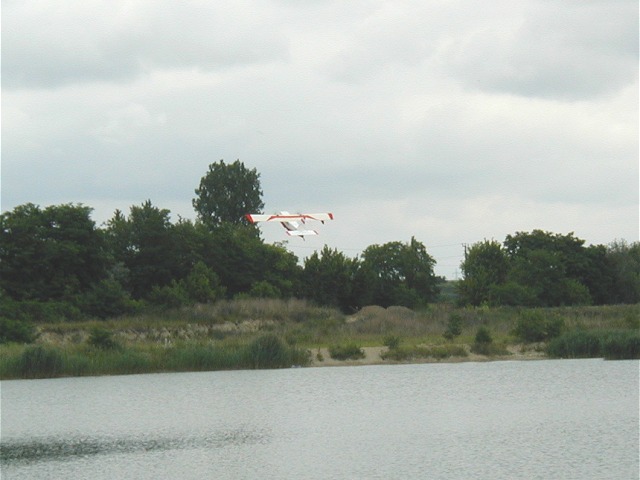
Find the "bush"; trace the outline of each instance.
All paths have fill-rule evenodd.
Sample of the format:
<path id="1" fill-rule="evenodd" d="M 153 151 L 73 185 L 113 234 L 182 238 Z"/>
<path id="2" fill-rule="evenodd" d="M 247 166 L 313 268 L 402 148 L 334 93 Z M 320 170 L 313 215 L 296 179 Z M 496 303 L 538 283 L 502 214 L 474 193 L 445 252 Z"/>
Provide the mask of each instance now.
<path id="1" fill-rule="evenodd" d="M 64 360 L 62 355 L 57 349 L 51 348 L 47 348 L 41 345 L 26 348 L 18 359 L 18 370 L 23 378 L 29 378 L 52 377 L 56 376 L 62 373 L 64 369 Z"/>
<path id="2" fill-rule="evenodd" d="M 301 365 L 309 363 L 309 352 L 298 349 L 294 347 L 289 347 L 282 342 L 279 337 L 273 334 L 266 334 L 254 340 L 248 347 L 248 351 L 251 367 L 256 369 L 265 368 L 282 368 L 289 367 L 293 365 Z"/>
<path id="3" fill-rule="evenodd" d="M 251 288 L 248 295 L 249 298 L 280 298 L 282 294 L 279 289 L 267 281 L 263 281 L 265 280 L 254 283 Z"/>
<path id="4" fill-rule="evenodd" d="M 537 342 L 546 341 L 559 336 L 564 328 L 564 321 L 561 317 L 545 315 L 542 311 L 524 311 L 521 313 L 514 331 L 514 334 L 524 342 Z"/>
<path id="5" fill-rule="evenodd" d="M 489 330 L 486 327 L 482 326 L 477 331 L 474 343 L 471 348 L 472 353 L 490 356 L 497 355 L 505 355 L 510 353 L 501 345 L 493 344 L 493 339 Z"/>
<path id="6" fill-rule="evenodd" d="M 189 346 L 173 347 L 166 350 L 164 361 L 166 369 L 173 371 L 184 371 L 188 370 L 199 371 L 207 371 L 238 368 L 247 368 L 247 357 L 246 353 L 243 349 L 236 347 L 215 347 L 208 345 L 195 345 Z"/>
<path id="7" fill-rule="evenodd" d="M 627 332 L 623 331 L 619 331 L 617 332 L 612 332 L 605 336 L 601 341 L 602 355 L 608 359 L 640 359 L 640 334 L 636 331 Z"/>
<path id="8" fill-rule="evenodd" d="M 455 314 L 455 313 L 450 315 L 448 320 L 447 327 L 443 335 L 444 338 L 450 341 L 462 334 L 462 318 L 459 314 Z"/>
<path id="9" fill-rule="evenodd" d="M 26 322 L 8 319 L 0 317 L 0 344 L 12 342 L 21 343 L 32 343 L 35 339 L 37 337 L 34 326 Z"/>
<path id="10" fill-rule="evenodd" d="M 189 304 L 190 302 L 187 293 L 181 285 L 173 279 L 170 285 L 158 286 L 157 285 L 153 287 L 148 299 L 151 304 L 170 309 L 176 309 Z"/>
<path id="11" fill-rule="evenodd" d="M 445 345 L 443 346 L 435 346 L 430 349 L 430 356 L 437 359 L 441 359 L 448 358 L 453 356 L 458 357 L 464 357 L 468 356 L 466 349 L 461 345 Z"/>
<path id="12" fill-rule="evenodd" d="M 592 358 L 601 356 L 601 344 L 600 339 L 596 333 L 579 330 L 564 334 L 551 340 L 547 346 L 547 354 L 553 357 L 564 358 Z"/>
<path id="13" fill-rule="evenodd" d="M 487 328 L 483 326 L 482 326 L 478 328 L 475 338 L 475 344 L 489 344 L 493 342 L 492 336 Z"/>
<path id="14" fill-rule="evenodd" d="M 400 337 L 392 335 L 388 336 L 384 339 L 384 346 L 385 346 L 391 350 L 393 350 L 398 349 L 398 348 L 400 344 Z"/>
<path id="15" fill-rule="evenodd" d="M 82 296 L 80 302 L 82 307 L 82 311 L 88 315 L 103 319 L 133 313 L 140 308 L 139 303 L 131 299 L 130 295 L 120 283 L 114 279 L 104 279 Z"/>
<path id="16" fill-rule="evenodd" d="M 81 318 L 81 313 L 78 307 L 71 303 L 67 302 L 27 300 L 23 301 L 18 301 L 2 297 L 0 304 L 0 317 L 5 317 L 17 320 L 38 323 L 55 323 L 65 321 L 76 320 Z"/>
<path id="17" fill-rule="evenodd" d="M 97 327 L 92 330 L 88 339 L 88 343 L 94 347 L 103 349 L 108 350 L 118 349 L 120 346 L 113 338 L 112 332 L 104 328 L 100 327 Z"/>
<path id="18" fill-rule="evenodd" d="M 329 352 L 332 359 L 339 360 L 346 360 L 351 359 L 355 360 L 365 358 L 365 354 L 363 350 L 358 346 L 354 344 L 349 344 L 347 345 L 341 345 L 333 346 L 329 347 Z"/>

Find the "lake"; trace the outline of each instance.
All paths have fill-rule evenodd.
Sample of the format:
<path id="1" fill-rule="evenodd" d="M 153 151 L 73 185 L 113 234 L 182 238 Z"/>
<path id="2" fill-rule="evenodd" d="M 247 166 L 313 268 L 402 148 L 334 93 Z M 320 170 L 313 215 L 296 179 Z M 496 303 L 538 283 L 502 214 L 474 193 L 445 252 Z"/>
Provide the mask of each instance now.
<path id="1" fill-rule="evenodd" d="M 568 479 L 639 479 L 639 362 L 589 359 L 373 366 L 166 374 L 4 381 L 0 383 L 1 409 L 2 479 L 264 479 Z"/>

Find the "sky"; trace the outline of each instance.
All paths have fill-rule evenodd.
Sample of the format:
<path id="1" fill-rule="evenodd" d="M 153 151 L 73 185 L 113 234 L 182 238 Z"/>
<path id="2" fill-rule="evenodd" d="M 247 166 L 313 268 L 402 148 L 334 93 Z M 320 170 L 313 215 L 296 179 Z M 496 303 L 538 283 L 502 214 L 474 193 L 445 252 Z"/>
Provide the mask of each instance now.
<path id="1" fill-rule="evenodd" d="M 638 5 L 636 0 L 352 0 L 241 0 L 227 3 L 204 0 L 2 0 L 2 212 L 29 202 L 43 206 L 77 202 L 92 208 L 96 225 L 147 200 L 171 211 L 173 220 L 196 217 L 191 201 L 211 162 L 239 160 L 259 173 L 266 212 L 332 212 L 336 219 L 316 227 L 319 237 L 289 238 L 278 224 L 260 226 L 266 243 L 282 241 L 302 260 L 326 245 L 355 258 L 368 246 L 417 238 L 437 261 L 435 272 L 450 279 L 460 278 L 465 245 L 538 229 L 565 235 L 571 232 L 587 244 L 607 244 L 615 240 L 639 241 L 638 109 Z"/>

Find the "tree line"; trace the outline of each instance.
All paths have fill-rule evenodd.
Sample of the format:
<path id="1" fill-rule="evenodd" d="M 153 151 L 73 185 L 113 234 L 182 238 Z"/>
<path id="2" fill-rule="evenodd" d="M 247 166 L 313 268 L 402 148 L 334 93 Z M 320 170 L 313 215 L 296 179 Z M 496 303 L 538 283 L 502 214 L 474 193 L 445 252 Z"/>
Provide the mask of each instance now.
<path id="1" fill-rule="evenodd" d="M 575 237 L 573 233 L 563 235 L 537 230 L 530 232 L 518 232 L 507 236 L 502 244 L 494 240 L 485 240 L 474 244 L 466 251 L 462 266 L 463 278 L 457 286 L 461 302 L 470 305 L 513 305 L 537 307 L 549 307 L 567 305 L 633 304 L 640 302 L 640 242 L 629 244 L 623 240 L 614 241 L 607 246 L 599 245 L 585 246 L 585 241 Z"/>
<path id="2" fill-rule="evenodd" d="M 102 227 L 91 219 L 92 208 L 77 203 L 42 207 L 29 203 L 0 214 L 0 317 L 19 320 L 40 321 L 93 317 L 106 318 L 135 313 L 145 309 L 166 309 L 242 296 L 285 298 L 297 297 L 350 312 L 370 304 L 418 308 L 436 300 L 439 284 L 445 280 L 434 275 L 435 260 L 418 239 L 369 246 L 355 259 L 326 246 L 302 262 L 282 244 L 267 244 L 262 240 L 258 229 L 243 218 L 245 213 L 263 211 L 259 173 L 238 161 L 228 164 L 222 160 L 210 165 L 194 194 L 193 205 L 198 218 L 171 222 L 170 211 L 154 205 L 150 200 L 130 207 L 128 215 L 118 210 Z M 584 241 L 573 236 L 537 231 L 508 236 L 503 245 L 491 240 L 471 245 L 462 264 L 464 279 L 458 282 L 459 299 L 463 304 L 538 305 L 633 303 L 640 301 L 640 245 L 618 242 L 608 246 L 584 246 Z"/>

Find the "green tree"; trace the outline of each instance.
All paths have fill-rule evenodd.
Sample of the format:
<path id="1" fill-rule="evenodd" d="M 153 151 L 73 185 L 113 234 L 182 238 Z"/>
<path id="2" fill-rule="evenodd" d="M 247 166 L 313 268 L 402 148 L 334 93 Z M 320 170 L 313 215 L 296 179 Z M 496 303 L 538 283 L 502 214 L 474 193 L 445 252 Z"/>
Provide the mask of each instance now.
<path id="1" fill-rule="evenodd" d="M 149 296 L 149 300 L 152 304 L 167 308 L 177 308 L 188 305 L 212 303 L 224 297 L 225 295 L 225 289 L 220 283 L 218 275 L 199 260 L 185 278 L 178 280 L 172 279 L 169 285 L 158 286 L 154 286 Z"/>
<path id="2" fill-rule="evenodd" d="M 534 290 L 539 306 L 552 306 L 593 303 L 585 279 L 594 275 L 594 265 L 589 256 L 582 240 L 575 237 L 570 233 L 566 235 L 556 234 L 535 229 L 532 233 L 520 232 L 506 237 L 504 244 L 510 263 L 509 279 Z"/>
<path id="3" fill-rule="evenodd" d="M 461 303 L 477 306 L 484 302 L 493 303 L 492 294 L 497 286 L 503 285 L 506 281 L 509 267 L 507 258 L 500 244 L 494 240 L 485 240 L 474 244 L 467 250 L 461 266 L 464 277 L 457 285 Z"/>
<path id="4" fill-rule="evenodd" d="M 16 207 L 12 212 L 5 212 L 0 215 L 0 286 L 10 298 L 15 300 L 60 301 L 75 303 L 80 295 L 106 276 L 107 262 L 102 234 L 96 228 L 90 217 L 92 209 L 82 205 L 67 204 L 42 208 L 33 204 L 26 204 Z"/>
<path id="5" fill-rule="evenodd" d="M 224 223 L 248 225 L 244 214 L 261 212 L 264 207 L 259 179 L 260 175 L 255 169 L 249 169 L 239 160 L 227 165 L 222 159 L 218 162 L 210 164 L 208 172 L 202 177 L 199 187 L 195 191 L 197 196 L 192 202 L 200 221 L 210 228 L 215 228 Z"/>
<path id="6" fill-rule="evenodd" d="M 226 287 L 228 296 L 232 297 L 238 294 L 251 292 L 256 283 L 265 281 L 269 283 L 281 297 L 288 298 L 298 293 L 301 268 L 298 264 L 297 257 L 280 245 L 270 245 L 266 244 L 248 228 L 226 223 L 210 232 L 203 224 L 200 228 L 205 231 L 201 234 L 202 245 L 199 255 L 205 263 L 217 273 L 222 284 Z"/>
<path id="7" fill-rule="evenodd" d="M 425 304 L 434 299 L 437 293 L 437 279 L 433 270 L 436 261 L 428 254 L 424 245 L 413 237 L 409 243 L 395 242 L 390 242 L 383 245 L 374 245 L 367 247 L 363 253 L 358 280 L 364 284 L 357 287 L 357 290 L 370 292 L 371 297 L 366 299 L 376 304 L 386 307 L 393 305 L 401 305 L 411 308 Z"/>
<path id="8" fill-rule="evenodd" d="M 183 245 L 180 245 L 176 231 L 170 220 L 170 211 L 166 209 L 159 209 L 148 200 L 139 206 L 131 206 L 128 219 L 121 212 L 116 211 L 113 218 L 107 222 L 106 235 L 110 244 L 115 263 L 122 262 L 128 273 L 128 285 L 134 299 L 142 299 L 149 295 L 154 286 L 162 286 L 167 285 L 173 280 L 185 277 L 194 262 L 185 262 Z"/>
<path id="9" fill-rule="evenodd" d="M 608 303 L 627 303 L 631 304 L 640 302 L 640 242 L 634 242 L 630 244 L 623 240 L 618 240 L 609 244 L 606 248 L 606 260 L 611 269 L 612 279 L 612 284 L 611 293 L 609 297 Z"/>
<path id="10" fill-rule="evenodd" d="M 302 284 L 302 293 L 304 297 L 309 299 L 320 305 L 336 306 L 345 312 L 352 310 L 354 306 L 354 301 L 352 288 L 355 274 L 359 261 L 347 257 L 336 249 L 331 249 L 326 245 L 319 254 L 315 252 L 305 260 Z"/>

